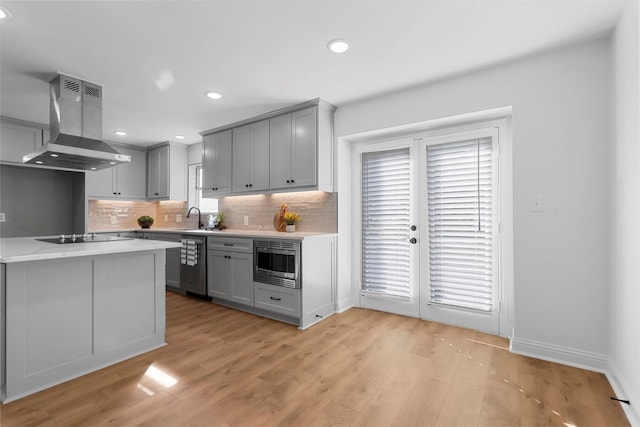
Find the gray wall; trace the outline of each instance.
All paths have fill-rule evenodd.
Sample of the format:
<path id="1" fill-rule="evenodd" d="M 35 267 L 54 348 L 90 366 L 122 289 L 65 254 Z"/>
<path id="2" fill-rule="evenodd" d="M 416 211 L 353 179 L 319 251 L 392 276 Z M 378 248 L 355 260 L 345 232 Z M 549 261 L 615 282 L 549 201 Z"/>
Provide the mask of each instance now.
<path id="1" fill-rule="evenodd" d="M 85 226 L 84 173 L 43 169 L 19 166 L 0 165 L 0 212 L 5 213 L 6 222 L 0 223 L 0 237 L 11 237 L 39 236 L 78 233 L 84 233 Z"/>

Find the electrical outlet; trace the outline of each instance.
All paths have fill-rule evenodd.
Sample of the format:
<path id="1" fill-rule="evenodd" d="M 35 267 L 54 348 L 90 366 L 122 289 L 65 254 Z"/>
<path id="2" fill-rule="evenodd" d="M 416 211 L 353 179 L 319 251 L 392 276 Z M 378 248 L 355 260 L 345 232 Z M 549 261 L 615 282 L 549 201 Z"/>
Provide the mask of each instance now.
<path id="1" fill-rule="evenodd" d="M 117 223 L 117 216 L 113 215 L 110 217 L 111 223 L 112 225 L 116 225 Z"/>
<path id="2" fill-rule="evenodd" d="M 0 222 L 4 222 L 6 221 L 5 217 L 5 213 L 0 213 Z"/>
<path id="3" fill-rule="evenodd" d="M 244 225 L 247 226 L 249 225 L 249 217 L 245 215 L 244 218 Z"/>
<path id="4" fill-rule="evenodd" d="M 176 217 L 176 221 L 177 223 L 181 223 L 182 221 L 182 216 L 181 214 L 177 214 Z"/>
<path id="5" fill-rule="evenodd" d="M 164 216 L 164 222 L 168 222 L 168 216 L 166 213 Z"/>

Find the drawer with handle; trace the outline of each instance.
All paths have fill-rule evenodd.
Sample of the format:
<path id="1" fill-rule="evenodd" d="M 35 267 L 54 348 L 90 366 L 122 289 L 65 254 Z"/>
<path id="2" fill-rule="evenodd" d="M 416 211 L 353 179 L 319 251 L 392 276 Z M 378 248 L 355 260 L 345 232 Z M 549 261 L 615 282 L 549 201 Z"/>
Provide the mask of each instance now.
<path id="1" fill-rule="evenodd" d="M 240 252 L 253 253 L 253 239 L 241 238 L 213 237 L 209 236 L 207 239 L 207 246 L 209 250 L 220 250 L 236 252 Z"/>
<path id="2" fill-rule="evenodd" d="M 298 318 L 300 317 L 300 289 L 294 289 L 254 282 L 254 307 Z"/>

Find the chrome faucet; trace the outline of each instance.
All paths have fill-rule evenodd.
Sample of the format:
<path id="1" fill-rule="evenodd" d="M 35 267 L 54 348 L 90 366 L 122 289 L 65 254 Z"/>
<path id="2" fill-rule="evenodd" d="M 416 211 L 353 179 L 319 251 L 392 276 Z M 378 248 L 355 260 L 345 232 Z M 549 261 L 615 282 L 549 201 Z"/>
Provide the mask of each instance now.
<path id="1" fill-rule="evenodd" d="M 194 206 L 194 207 L 189 208 L 187 215 L 187 218 L 189 218 L 192 210 L 195 209 L 198 211 L 198 228 L 200 229 L 202 228 L 204 224 L 201 221 L 201 212 L 199 208 Z"/>

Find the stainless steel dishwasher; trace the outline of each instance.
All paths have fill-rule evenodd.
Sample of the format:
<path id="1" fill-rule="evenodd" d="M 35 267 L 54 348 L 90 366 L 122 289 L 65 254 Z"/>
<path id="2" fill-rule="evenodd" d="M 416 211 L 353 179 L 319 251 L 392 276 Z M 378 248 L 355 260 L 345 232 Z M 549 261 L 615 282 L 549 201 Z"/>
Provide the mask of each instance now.
<path id="1" fill-rule="evenodd" d="M 191 295 L 207 298 L 207 287 L 206 280 L 207 276 L 206 267 L 207 260 L 206 253 L 206 237 L 200 236 L 183 235 L 181 239 L 181 263 L 180 274 L 181 288 Z"/>

